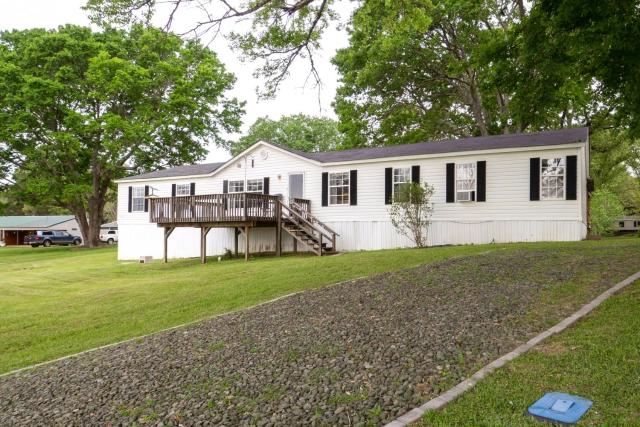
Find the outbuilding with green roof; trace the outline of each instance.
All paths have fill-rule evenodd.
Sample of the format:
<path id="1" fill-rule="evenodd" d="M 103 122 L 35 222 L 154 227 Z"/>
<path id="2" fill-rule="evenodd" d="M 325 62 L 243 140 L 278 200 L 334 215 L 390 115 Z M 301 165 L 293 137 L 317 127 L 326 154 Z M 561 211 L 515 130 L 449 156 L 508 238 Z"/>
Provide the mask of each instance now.
<path id="1" fill-rule="evenodd" d="M 20 245 L 24 244 L 24 236 L 32 234 L 39 230 L 48 231 L 52 230 L 66 231 L 73 235 L 81 236 L 80 229 L 74 215 L 53 215 L 49 216 L 0 216 L 0 241 L 5 245 Z"/>

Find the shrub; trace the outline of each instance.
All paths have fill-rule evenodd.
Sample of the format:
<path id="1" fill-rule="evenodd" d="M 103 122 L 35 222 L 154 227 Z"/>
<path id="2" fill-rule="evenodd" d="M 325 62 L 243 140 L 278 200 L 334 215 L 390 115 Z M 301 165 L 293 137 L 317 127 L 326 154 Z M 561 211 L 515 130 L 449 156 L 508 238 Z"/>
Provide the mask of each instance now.
<path id="1" fill-rule="evenodd" d="M 614 230 L 614 225 L 617 220 L 624 215 L 624 208 L 618 197 L 612 192 L 606 188 L 602 188 L 592 193 L 590 201 L 590 210 L 589 221 L 591 232 L 597 234 L 606 235 L 611 234 Z"/>
<path id="2" fill-rule="evenodd" d="M 393 202 L 389 210 L 391 221 L 394 227 L 402 234 L 413 240 L 417 247 L 424 247 L 427 243 L 428 228 L 430 224 L 430 220 L 433 210 L 433 206 L 430 200 L 434 192 L 434 188 L 426 182 L 422 185 L 413 182 L 400 185 L 394 195 Z"/>

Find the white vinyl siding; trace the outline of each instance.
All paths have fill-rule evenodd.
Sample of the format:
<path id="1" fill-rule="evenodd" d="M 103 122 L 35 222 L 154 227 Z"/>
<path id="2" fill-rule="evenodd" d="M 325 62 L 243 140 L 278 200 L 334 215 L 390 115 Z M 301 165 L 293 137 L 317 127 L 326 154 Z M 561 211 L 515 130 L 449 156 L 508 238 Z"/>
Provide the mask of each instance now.
<path id="1" fill-rule="evenodd" d="M 464 202 L 473 201 L 474 199 L 473 195 L 476 190 L 476 163 L 457 163 L 455 170 L 456 201 Z"/>
<path id="2" fill-rule="evenodd" d="M 176 196 L 187 196 L 191 195 L 191 185 L 189 184 L 177 184 L 176 187 Z"/>
<path id="3" fill-rule="evenodd" d="M 329 205 L 349 205 L 349 172 L 329 173 Z"/>
<path id="4" fill-rule="evenodd" d="M 131 204 L 132 208 L 132 212 L 144 212 L 145 196 L 145 186 L 137 186 L 132 188 L 132 202 Z"/>
<path id="5" fill-rule="evenodd" d="M 540 177 L 541 200 L 552 200 L 556 199 L 561 200 L 565 198 L 565 157 L 559 157 L 555 158 L 541 159 L 541 171 Z"/>
<path id="6" fill-rule="evenodd" d="M 380 160 L 343 165 L 318 165 L 273 147 L 259 144 L 247 155 L 256 154 L 254 168 L 246 168 L 243 159 L 237 159 L 215 176 L 177 177 L 132 183 L 124 181 L 118 183 L 118 220 L 120 231 L 119 259 L 137 259 L 141 254 L 162 258 L 163 229 L 149 222 L 148 213 L 128 213 L 128 186 L 149 184 L 151 193 L 160 197 L 171 196 L 171 184 L 196 182 L 199 194 L 219 194 L 223 192 L 223 181 L 239 181 L 243 192 L 245 180 L 270 177 L 270 193 L 287 195 L 289 191 L 289 174 L 304 170 L 304 197 L 311 200 L 311 213 L 338 232 L 337 245 L 339 251 L 380 249 L 409 246 L 410 242 L 398 234 L 390 223 L 388 205 L 384 205 L 385 168 L 408 168 L 419 165 L 421 179 L 436 188 L 432 200 L 434 210 L 429 235 L 429 245 L 504 242 L 578 240 L 586 235 L 585 217 L 586 207 L 585 195 L 587 168 L 587 144 L 563 147 L 545 147 L 497 152 L 455 153 L 419 158 Z M 569 155 L 578 155 L 578 200 L 553 199 L 542 203 L 529 200 L 530 182 L 530 158 L 565 158 Z M 487 160 L 486 189 L 489 196 L 485 203 L 446 203 L 446 163 L 476 163 L 481 160 Z M 322 206 L 322 172 L 348 177 L 349 169 L 358 169 L 358 206 L 342 205 Z M 198 257 L 200 229 L 182 227 L 176 229 L 169 239 L 169 258 Z M 217 256 L 233 245 L 233 229 L 213 228 L 207 238 L 207 254 Z M 251 230 L 251 251 L 275 251 L 274 229 L 266 227 Z M 293 250 L 290 237 L 283 233 L 284 251 Z M 263 149 L 270 153 L 265 160 L 257 155 Z M 240 252 L 244 243 L 240 238 Z"/>

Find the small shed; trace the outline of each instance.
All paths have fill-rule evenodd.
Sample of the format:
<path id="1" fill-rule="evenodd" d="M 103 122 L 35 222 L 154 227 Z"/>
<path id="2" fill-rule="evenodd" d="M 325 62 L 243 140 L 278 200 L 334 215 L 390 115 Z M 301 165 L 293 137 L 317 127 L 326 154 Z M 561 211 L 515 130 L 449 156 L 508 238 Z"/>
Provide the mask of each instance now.
<path id="1" fill-rule="evenodd" d="M 0 216 L 0 241 L 5 245 L 20 245 L 24 244 L 24 237 L 34 233 L 39 230 L 54 231 L 52 230 L 65 231 L 76 236 L 80 235 L 80 230 L 77 221 L 73 215 L 54 215 L 52 216 Z"/>

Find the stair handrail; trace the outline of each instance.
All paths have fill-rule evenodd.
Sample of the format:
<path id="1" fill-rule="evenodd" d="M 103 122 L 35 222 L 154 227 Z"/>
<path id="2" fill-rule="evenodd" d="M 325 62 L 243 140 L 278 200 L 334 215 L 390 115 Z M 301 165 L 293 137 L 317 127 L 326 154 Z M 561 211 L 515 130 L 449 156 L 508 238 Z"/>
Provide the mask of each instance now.
<path id="1" fill-rule="evenodd" d="M 320 234 L 329 239 L 333 239 L 330 235 L 326 234 L 312 223 L 305 219 L 301 214 L 297 212 L 289 206 L 281 202 L 280 202 L 282 207 L 287 210 L 287 211 L 298 219 L 299 219 L 303 222 L 314 231 L 318 232 Z"/>
<path id="2" fill-rule="evenodd" d="M 301 206 L 298 203 L 294 202 L 290 202 L 290 206 L 300 209 L 301 212 L 304 212 L 304 217 L 305 215 L 309 219 L 311 223 L 316 223 L 322 227 L 328 232 L 337 236 L 340 236 L 340 234 L 336 232 L 330 227 L 313 215 L 308 211 L 303 210 Z M 327 236 L 325 237 L 329 237 L 331 236 Z"/>

